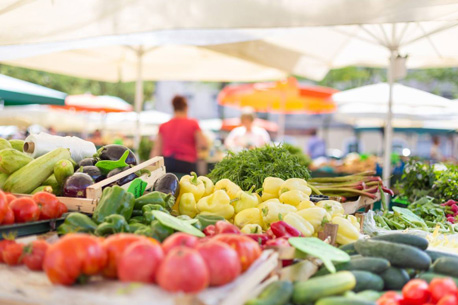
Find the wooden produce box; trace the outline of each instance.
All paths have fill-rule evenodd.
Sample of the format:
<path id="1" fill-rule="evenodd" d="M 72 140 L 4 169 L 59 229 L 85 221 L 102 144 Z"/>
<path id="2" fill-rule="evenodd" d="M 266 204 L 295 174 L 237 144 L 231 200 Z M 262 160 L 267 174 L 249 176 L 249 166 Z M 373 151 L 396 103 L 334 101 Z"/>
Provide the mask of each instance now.
<path id="1" fill-rule="evenodd" d="M 0 304 L 5 305 L 78 305 L 82 304 L 93 305 L 148 305 L 152 304 L 171 305 L 242 305 L 250 298 L 258 285 L 268 277 L 278 264 L 278 253 L 272 250 L 265 250 L 256 262 L 243 274 L 233 282 L 221 287 L 209 288 L 196 295 L 176 294 L 168 293 L 156 285 L 133 283 L 123 283 L 119 281 L 106 280 L 101 278 L 95 278 L 87 284 L 68 287 L 60 286 L 53 286 L 49 281 L 44 272 L 35 272 L 28 270 L 25 266 L 11 267 L 4 265 L 0 265 Z"/>
<path id="2" fill-rule="evenodd" d="M 379 192 L 376 193 L 376 198 L 374 199 L 365 196 L 361 196 L 355 201 L 353 201 L 343 202 L 342 205 L 345 211 L 345 214 L 349 215 L 350 214 L 354 214 L 359 210 L 363 208 L 364 208 L 366 212 L 371 209 L 373 209 L 374 203 L 380 200 L 381 196 Z"/>

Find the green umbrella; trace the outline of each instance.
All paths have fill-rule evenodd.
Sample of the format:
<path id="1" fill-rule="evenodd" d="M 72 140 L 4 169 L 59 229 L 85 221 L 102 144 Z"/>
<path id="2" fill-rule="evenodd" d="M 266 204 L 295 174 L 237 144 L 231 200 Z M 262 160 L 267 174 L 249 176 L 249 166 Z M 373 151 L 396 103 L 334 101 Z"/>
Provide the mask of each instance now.
<path id="1" fill-rule="evenodd" d="M 4 105 L 7 106 L 19 105 L 38 104 L 64 105 L 67 94 L 62 92 L 51 89 L 35 84 L 4 75 L 0 75 L 0 102 L 3 101 Z"/>

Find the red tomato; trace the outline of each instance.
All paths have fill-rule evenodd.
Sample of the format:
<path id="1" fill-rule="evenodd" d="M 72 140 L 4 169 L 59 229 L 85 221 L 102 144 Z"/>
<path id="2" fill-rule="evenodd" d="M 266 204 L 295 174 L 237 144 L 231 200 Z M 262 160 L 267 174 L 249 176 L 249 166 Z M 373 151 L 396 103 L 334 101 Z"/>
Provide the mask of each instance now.
<path id="1" fill-rule="evenodd" d="M 2 223 L 5 216 L 8 210 L 8 200 L 6 195 L 4 192 L 0 191 L 0 223 Z"/>
<path id="2" fill-rule="evenodd" d="M 220 286 L 231 282 L 239 276 L 241 272 L 241 264 L 237 252 L 225 243 L 212 240 L 198 245 L 197 249 L 204 260 L 209 271 L 210 283 L 211 286 Z"/>
<path id="3" fill-rule="evenodd" d="M 258 243 L 252 239 L 246 236 L 235 234 L 221 234 L 213 237 L 212 236 L 212 240 L 221 241 L 227 244 L 235 250 L 238 254 L 241 264 L 242 272 L 246 271 L 251 265 L 261 254 L 261 249 Z"/>
<path id="4" fill-rule="evenodd" d="M 6 194 L 8 204 L 12 204 L 10 203 L 15 200 L 16 198 L 17 200 L 17 197 L 11 194 Z"/>
<path id="5" fill-rule="evenodd" d="M 400 305 L 400 303 L 403 299 L 403 297 L 401 295 L 394 291 L 388 291 L 380 297 L 377 301 L 377 305 Z"/>
<path id="6" fill-rule="evenodd" d="M 410 281 L 402 288 L 403 297 L 407 304 L 412 305 L 422 305 L 428 302 L 431 298 L 431 294 L 429 290 L 428 284 L 425 280 L 415 279 Z"/>
<path id="7" fill-rule="evenodd" d="M 12 210 L 10 207 L 8 207 L 7 212 L 5 215 L 5 216 L 2 223 L 0 224 L 5 225 L 7 225 L 14 224 L 14 220 L 15 220 L 13 211 Z"/>
<path id="8" fill-rule="evenodd" d="M 162 248 L 163 248 L 165 254 L 166 254 L 172 249 L 179 246 L 183 246 L 191 248 L 195 248 L 198 242 L 199 241 L 197 237 L 186 233 L 179 232 L 173 234 L 165 239 L 162 244 Z"/>
<path id="9" fill-rule="evenodd" d="M 22 264 L 22 256 L 24 245 L 19 243 L 13 243 L 8 245 L 4 248 L 4 249 L 2 253 L 4 262 L 9 265 L 17 265 Z"/>
<path id="10" fill-rule="evenodd" d="M 146 241 L 138 241 L 131 244 L 125 249 L 118 262 L 118 267 L 117 265 L 119 280 L 126 282 L 136 282 L 151 283 L 155 282 L 157 271 L 164 255 L 163 251 L 158 241 L 153 242 L 148 240 Z"/>
<path id="11" fill-rule="evenodd" d="M 43 263 L 45 255 L 49 245 L 46 241 L 42 240 L 36 240 L 31 242 L 31 243 L 24 247 L 23 260 L 24 264 L 31 270 L 38 271 L 43 270 Z"/>
<path id="12" fill-rule="evenodd" d="M 117 269 L 118 261 L 123 254 L 124 250 L 133 243 L 139 241 L 150 240 L 144 236 L 137 235 L 126 233 L 121 233 L 119 234 L 111 235 L 103 241 L 103 246 L 107 253 L 108 261 L 106 266 L 103 271 L 103 275 L 110 278 L 118 278 Z"/>
<path id="13" fill-rule="evenodd" d="M 454 294 L 450 294 L 443 296 L 437 303 L 437 305 L 458 305 L 458 299 L 456 295 Z"/>
<path id="14" fill-rule="evenodd" d="M 15 244 L 16 242 L 15 240 L 5 239 L 0 241 L 0 263 L 3 263 L 3 252 L 7 246 L 11 244 Z"/>
<path id="15" fill-rule="evenodd" d="M 11 204 L 11 209 L 13 210 L 14 216 L 16 223 L 35 221 L 39 219 L 40 210 L 38 206 L 35 201 L 30 198 L 22 197 L 24 198 L 18 198 L 14 200 Z"/>
<path id="16" fill-rule="evenodd" d="M 80 276 L 85 275 L 89 276 L 97 274 L 101 272 L 107 263 L 107 253 L 101 244 L 99 239 L 88 234 L 74 233 L 66 235 L 54 244 L 50 245 L 45 255 L 43 264 L 43 268 L 52 284 L 69 285 L 74 284 Z"/>
<path id="17" fill-rule="evenodd" d="M 59 216 L 57 217 L 61 217 L 63 214 L 68 212 L 68 208 L 67 207 L 64 203 L 60 202 L 59 203 Z"/>
<path id="18" fill-rule="evenodd" d="M 32 198 L 38 205 L 40 209 L 40 213 L 39 218 L 40 220 L 53 219 L 57 218 L 60 216 L 59 212 L 59 202 L 57 198 L 54 194 L 47 192 L 42 191 L 37 193 L 32 196 Z"/>
<path id="19" fill-rule="evenodd" d="M 197 250 L 182 246 L 171 249 L 166 256 L 159 267 L 157 275 L 157 281 L 161 288 L 171 292 L 175 292 L 196 293 L 201 291 L 209 285 L 209 273 L 204 260 Z"/>
<path id="20" fill-rule="evenodd" d="M 430 282 L 429 286 L 429 290 L 430 290 L 433 302 L 437 302 L 443 297 L 446 295 L 451 294 L 456 294 L 457 290 L 457 288 L 455 282 L 450 278 L 435 278 Z"/>

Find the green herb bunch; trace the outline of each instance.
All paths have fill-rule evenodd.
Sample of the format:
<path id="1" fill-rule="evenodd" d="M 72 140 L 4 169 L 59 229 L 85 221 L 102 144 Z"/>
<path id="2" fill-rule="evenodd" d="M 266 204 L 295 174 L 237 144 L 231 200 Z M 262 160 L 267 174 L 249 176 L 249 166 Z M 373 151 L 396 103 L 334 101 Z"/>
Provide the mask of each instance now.
<path id="1" fill-rule="evenodd" d="M 244 190 L 248 190 L 254 185 L 258 188 L 262 187 L 264 179 L 268 177 L 277 177 L 283 179 L 295 178 L 310 179 L 310 174 L 302 159 L 297 154 L 292 154 L 283 144 L 278 145 L 271 145 L 235 153 L 230 152 L 222 161 L 218 163 L 208 176 L 214 182 L 227 178 L 238 185 Z"/>

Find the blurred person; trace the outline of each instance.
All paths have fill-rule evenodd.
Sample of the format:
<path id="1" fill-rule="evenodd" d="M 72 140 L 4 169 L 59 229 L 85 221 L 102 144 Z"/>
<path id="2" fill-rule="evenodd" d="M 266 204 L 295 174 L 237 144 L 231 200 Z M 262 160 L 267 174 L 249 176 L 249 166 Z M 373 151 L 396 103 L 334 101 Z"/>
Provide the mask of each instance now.
<path id="1" fill-rule="evenodd" d="M 307 152 L 309 156 L 313 159 L 326 156 L 326 144 L 324 140 L 317 135 L 317 130 L 315 129 L 316 130 L 312 130 L 310 139 L 308 140 L 307 145 Z"/>
<path id="2" fill-rule="evenodd" d="M 208 145 L 207 141 L 200 128 L 197 120 L 188 118 L 188 103 L 184 96 L 177 95 L 173 98 L 172 103 L 174 114 L 173 118 L 159 127 L 159 131 L 154 146 L 151 156 L 164 156 L 165 165 L 168 172 L 183 174 L 188 174 L 192 171 L 197 172 L 197 166 L 198 150 L 206 149 Z"/>
<path id="3" fill-rule="evenodd" d="M 103 140 L 101 132 L 99 129 L 96 129 L 89 140 L 94 143 L 97 147 L 99 147 L 103 146 Z"/>
<path id="4" fill-rule="evenodd" d="M 261 147 L 267 144 L 271 141 L 269 134 L 266 130 L 253 124 L 255 119 L 255 114 L 253 108 L 244 108 L 240 118 L 242 126 L 233 129 L 229 134 L 225 140 L 225 145 L 229 150 L 234 151 L 240 151 L 244 149 L 249 149 L 257 147 Z"/>
<path id="5" fill-rule="evenodd" d="M 441 161 L 443 160 L 443 156 L 440 147 L 440 137 L 438 136 L 433 136 L 432 139 L 433 144 L 430 151 L 430 155 L 431 159 L 437 161 Z"/>

